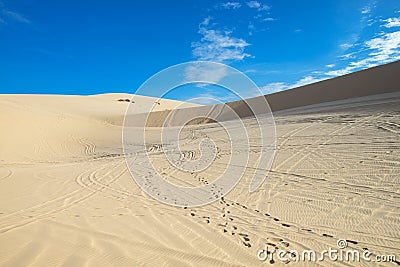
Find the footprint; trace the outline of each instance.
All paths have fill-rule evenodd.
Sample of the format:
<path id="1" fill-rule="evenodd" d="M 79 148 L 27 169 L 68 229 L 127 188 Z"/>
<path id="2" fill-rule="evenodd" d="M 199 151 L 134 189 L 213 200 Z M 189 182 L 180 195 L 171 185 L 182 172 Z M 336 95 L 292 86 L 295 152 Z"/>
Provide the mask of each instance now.
<path id="1" fill-rule="evenodd" d="M 359 243 L 357 241 L 349 240 L 346 240 L 348 243 L 357 244 Z"/>
<path id="2" fill-rule="evenodd" d="M 325 233 L 321 235 L 324 235 L 322 236 L 333 238 L 333 236 Z"/>
<path id="3" fill-rule="evenodd" d="M 279 219 L 275 218 L 272 219 L 275 221 L 281 221 Z"/>
<path id="4" fill-rule="evenodd" d="M 290 225 L 283 223 L 282 222 L 282 226 L 286 227 L 290 227 Z"/>
<path id="5" fill-rule="evenodd" d="M 289 247 L 290 243 L 289 242 L 281 241 L 282 245 L 286 246 L 284 247 Z"/>
<path id="6" fill-rule="evenodd" d="M 250 238 L 246 236 L 242 237 L 244 241 L 250 241 Z"/>
<path id="7" fill-rule="evenodd" d="M 243 245 L 249 248 L 251 247 L 251 244 L 246 242 L 242 242 Z"/>

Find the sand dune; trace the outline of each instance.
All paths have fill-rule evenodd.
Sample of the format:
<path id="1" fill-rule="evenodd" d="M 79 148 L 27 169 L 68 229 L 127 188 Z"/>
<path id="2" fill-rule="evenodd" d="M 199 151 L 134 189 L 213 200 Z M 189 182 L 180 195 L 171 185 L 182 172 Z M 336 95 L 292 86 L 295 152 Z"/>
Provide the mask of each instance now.
<path id="1" fill-rule="evenodd" d="M 274 102 L 277 133 L 277 153 L 270 173 L 261 188 L 251 195 L 248 190 L 259 148 L 251 146 L 250 163 L 241 182 L 224 198 L 204 207 L 186 208 L 164 205 L 145 194 L 132 179 L 125 163 L 121 140 L 121 127 L 123 114 L 129 103 L 117 99 L 131 99 L 130 95 L 114 94 L 82 97 L 74 96 L 34 96 L 6 95 L 0 96 L 0 224 L 0 266 L 129 266 L 144 265 L 245 266 L 268 265 L 257 260 L 257 251 L 265 246 L 289 250 L 313 249 L 319 251 L 334 247 L 339 238 L 347 239 L 349 248 L 362 250 L 367 247 L 374 254 L 394 254 L 400 258 L 400 145 L 400 93 L 383 84 L 380 95 L 375 91 L 350 99 L 330 98 L 322 104 L 313 101 L 303 102 L 303 106 L 285 104 Z M 218 151 L 214 167 L 201 172 L 188 175 L 172 168 L 163 156 L 156 138 L 149 143 L 149 152 L 159 171 L 164 173 L 167 179 L 178 184 L 202 185 L 212 182 L 223 169 L 230 156 L 229 139 L 216 124 L 199 124 L 188 127 L 191 134 L 185 135 L 184 156 L 192 159 L 198 157 L 198 140 L 204 135 L 216 140 Z M 147 97 L 133 96 L 138 114 L 143 111 L 140 107 L 157 100 Z M 165 100 L 154 106 L 160 110 L 173 108 L 181 102 Z M 320 266 L 343 266 L 341 262 L 315 263 L 293 263 L 289 265 Z M 396 266 L 396 263 L 358 262 L 356 266 Z M 345 76 L 354 87 L 360 76 Z M 148 130 L 156 136 L 159 129 L 155 127 Z M 244 118 L 243 123 L 251 125 L 251 118 Z M 280 266 L 287 265 L 275 259 L 274 265 Z M 341 82 L 330 82 L 333 87 Z M 256 137 L 256 130 L 250 135 Z"/>
<path id="2" fill-rule="evenodd" d="M 25 163 L 36 162 L 55 162 L 70 160 L 72 156 L 77 161 L 88 154 L 101 153 L 103 148 L 96 148 L 95 143 L 110 142 L 110 149 L 120 146 L 121 127 L 125 112 L 129 103 L 124 101 L 120 103 L 119 99 L 133 99 L 134 112 L 141 113 L 146 112 L 147 106 L 154 105 L 154 111 L 173 109 L 177 106 L 182 106 L 182 102 L 171 100 L 159 100 L 155 98 L 122 94 L 103 94 L 105 95 L 83 96 L 36 95 L 0 95 L 0 118 L 2 129 L 0 136 L 0 145 L 2 149 L 0 153 L 0 161 Z M 195 104 L 184 103 L 183 107 L 199 106 Z M 110 153 L 108 149 L 105 153 Z"/>

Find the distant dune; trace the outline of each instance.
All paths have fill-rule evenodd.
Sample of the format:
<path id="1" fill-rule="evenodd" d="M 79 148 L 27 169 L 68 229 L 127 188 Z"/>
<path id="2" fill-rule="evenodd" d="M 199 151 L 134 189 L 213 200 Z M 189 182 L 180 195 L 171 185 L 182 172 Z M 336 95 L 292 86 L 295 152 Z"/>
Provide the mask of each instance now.
<path id="1" fill-rule="evenodd" d="M 347 99 L 379 94 L 396 92 L 400 91 L 400 61 L 396 61 L 388 64 L 379 66 L 323 81 L 285 91 L 267 95 L 266 96 L 272 111 L 276 111 L 320 103 Z"/>
<path id="2" fill-rule="evenodd" d="M 322 103 L 380 94 L 397 92 L 400 91 L 400 61 L 379 66 L 342 76 L 300 87 L 259 97 L 257 98 L 261 98 L 265 97 L 269 104 L 271 111 L 275 112 L 287 109 Z M 242 118 L 252 116 L 253 112 L 249 108 L 244 100 L 227 103 L 227 105 L 233 109 L 238 116 Z M 162 126 L 171 110 L 152 113 L 148 119 L 147 126 Z M 184 113 L 206 114 L 217 107 L 206 106 L 198 108 L 190 108 L 180 112 Z M 135 115 L 139 124 L 148 117 L 144 114 Z M 254 101 L 262 102 L 261 99 Z M 233 119 L 228 116 L 226 119 Z M 208 121 L 198 121 L 202 123 Z M 252 101 L 251 98 L 246 101 Z"/>

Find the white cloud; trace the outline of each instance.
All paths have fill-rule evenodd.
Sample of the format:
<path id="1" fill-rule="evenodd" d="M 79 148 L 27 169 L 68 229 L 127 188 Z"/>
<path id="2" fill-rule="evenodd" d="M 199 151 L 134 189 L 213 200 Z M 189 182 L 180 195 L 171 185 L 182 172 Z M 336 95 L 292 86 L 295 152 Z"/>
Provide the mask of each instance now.
<path id="1" fill-rule="evenodd" d="M 8 24 L 9 19 L 10 20 L 14 20 L 17 21 L 21 23 L 27 24 L 31 24 L 31 21 L 21 14 L 19 13 L 8 9 L 3 2 L 3 1 L 0 0 L 0 24 Z"/>
<path id="2" fill-rule="evenodd" d="M 202 26 L 208 26 L 212 18 L 209 16 L 205 18 L 204 19 L 200 24 L 200 28 Z"/>
<path id="3" fill-rule="evenodd" d="M 289 88 L 294 88 L 302 86 L 313 83 L 323 80 L 319 78 L 315 78 L 312 76 L 307 76 L 305 77 L 290 85 L 289 84 Z"/>
<path id="4" fill-rule="evenodd" d="M 344 50 L 346 50 L 352 47 L 353 45 L 354 44 L 346 43 L 342 43 L 344 44 L 340 44 L 340 48 Z"/>
<path id="5" fill-rule="evenodd" d="M 271 17 L 267 17 L 269 18 L 264 18 L 263 21 L 274 21 L 275 19 Z"/>
<path id="6" fill-rule="evenodd" d="M 258 7 L 258 11 L 266 11 L 270 9 L 270 6 L 266 5 L 262 5 L 259 9 Z"/>
<path id="7" fill-rule="evenodd" d="M 398 32 L 385 33 L 378 37 L 368 40 L 364 42 L 365 51 L 369 51 L 368 55 L 365 58 L 350 62 L 345 68 L 330 71 L 325 73 L 326 75 L 331 76 L 339 76 L 350 73 L 357 70 L 368 68 L 398 60 L 400 60 L 400 31 L 396 31 Z"/>
<path id="8" fill-rule="evenodd" d="M 248 29 L 255 29 L 255 27 L 253 23 L 251 22 L 249 22 L 248 27 Z"/>
<path id="9" fill-rule="evenodd" d="M 369 55 L 373 57 L 368 59 L 371 62 L 378 62 L 382 64 L 391 61 L 396 58 L 400 57 L 400 31 L 396 31 L 398 32 L 387 33 L 380 37 L 367 41 L 366 44 L 369 49 L 373 50 Z"/>
<path id="10" fill-rule="evenodd" d="M 386 28 L 399 27 L 400 27 L 400 18 L 390 18 L 382 21 L 388 22 L 384 25 Z"/>
<path id="11" fill-rule="evenodd" d="M 249 35 L 253 35 L 253 31 L 256 29 L 253 23 L 251 22 L 249 22 L 248 27 L 249 32 L 248 33 Z"/>
<path id="12" fill-rule="evenodd" d="M 247 2 L 247 5 L 251 8 L 259 8 L 261 7 L 261 3 L 257 1 L 249 1 L 251 2 Z"/>
<path id="13" fill-rule="evenodd" d="M 335 67 L 335 64 L 327 64 L 326 66 L 327 68 L 331 68 Z"/>
<path id="14" fill-rule="evenodd" d="M 354 54 L 356 53 L 349 53 L 345 54 L 338 57 L 341 58 L 343 60 L 347 60 L 353 58 L 355 58 Z"/>
<path id="15" fill-rule="evenodd" d="M 361 11 L 362 14 L 369 14 L 371 11 L 371 7 L 370 6 L 366 6 L 362 8 Z"/>
<path id="16" fill-rule="evenodd" d="M 210 18 L 206 18 L 199 26 L 199 33 L 203 36 L 199 42 L 192 42 L 193 52 L 193 56 L 199 60 L 212 61 L 218 62 L 233 61 L 241 60 L 252 55 L 245 53 L 245 48 L 250 45 L 244 39 L 233 37 L 231 36 L 232 32 L 226 31 L 221 31 L 208 28 L 210 20 Z"/>
<path id="17" fill-rule="evenodd" d="M 205 93 L 201 93 L 189 99 L 185 99 L 184 101 L 185 101 L 202 105 L 210 105 L 217 104 L 225 102 L 231 102 L 239 99 L 235 95 L 231 94 L 226 94 L 228 95 L 222 96 L 215 92 L 207 92 Z"/>
<path id="18" fill-rule="evenodd" d="M 270 83 L 260 88 L 263 94 L 269 94 L 282 91 L 288 89 L 288 85 L 282 82 L 272 82 L 274 83 Z"/>
<path id="19" fill-rule="evenodd" d="M 188 81 L 205 81 L 209 83 L 217 83 L 228 74 L 228 69 L 223 65 L 216 64 L 210 63 L 211 64 L 204 63 L 198 64 L 195 62 L 188 66 L 185 70 L 185 79 Z"/>
<path id="20" fill-rule="evenodd" d="M 241 7 L 241 4 L 238 2 L 225 2 L 227 3 L 222 3 L 221 6 L 222 8 L 227 9 L 237 9 Z"/>
<path id="21" fill-rule="evenodd" d="M 301 79 L 293 83 L 276 82 L 270 83 L 260 88 L 263 94 L 269 94 L 278 92 L 283 91 L 289 89 L 295 88 L 313 83 L 320 82 L 318 81 L 325 80 L 320 78 L 316 78 L 312 76 L 306 76 Z"/>
<path id="22" fill-rule="evenodd" d="M 248 7 L 257 9 L 259 11 L 265 11 L 270 9 L 270 6 L 266 5 L 263 4 L 257 1 L 250 1 L 248 2 L 247 3 Z"/>
<path id="23" fill-rule="evenodd" d="M 27 24 L 31 24 L 31 21 L 22 15 L 16 12 L 4 9 L 3 8 L 2 13 L 3 15 L 7 17 L 11 18 L 19 22 Z"/>
<path id="24" fill-rule="evenodd" d="M 324 74 L 326 75 L 335 77 L 338 76 L 342 76 L 351 72 L 352 69 L 349 67 L 347 67 L 343 69 L 329 71 Z"/>

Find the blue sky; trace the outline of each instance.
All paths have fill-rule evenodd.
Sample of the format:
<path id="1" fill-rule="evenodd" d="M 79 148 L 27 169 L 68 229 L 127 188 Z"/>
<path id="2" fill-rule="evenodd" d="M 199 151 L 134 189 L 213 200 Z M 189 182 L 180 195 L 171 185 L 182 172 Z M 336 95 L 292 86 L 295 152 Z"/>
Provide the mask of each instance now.
<path id="1" fill-rule="evenodd" d="M 365 1 L 331 0 L 290 1 L 286 0 L 256 1 L 76 1 L 0 0 L 0 93 L 83 94 L 95 94 L 113 92 L 134 93 L 144 81 L 157 72 L 169 66 L 193 60 L 209 60 L 227 64 L 245 73 L 260 87 L 263 93 L 271 93 L 360 70 L 400 59 L 400 0 Z M 214 88 L 197 87 L 171 97 L 182 100 L 199 95 L 204 96 L 217 96 L 226 102 L 235 98 L 218 95 Z M 217 82 L 225 74 L 213 71 L 213 79 Z M 243 92 L 245 96 L 254 96 L 249 92 Z"/>

